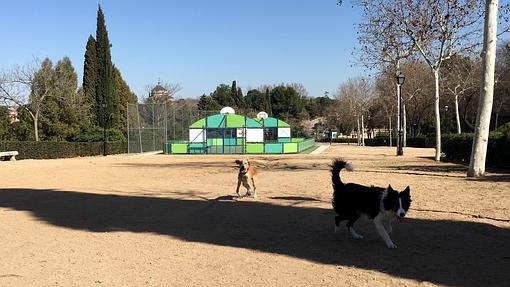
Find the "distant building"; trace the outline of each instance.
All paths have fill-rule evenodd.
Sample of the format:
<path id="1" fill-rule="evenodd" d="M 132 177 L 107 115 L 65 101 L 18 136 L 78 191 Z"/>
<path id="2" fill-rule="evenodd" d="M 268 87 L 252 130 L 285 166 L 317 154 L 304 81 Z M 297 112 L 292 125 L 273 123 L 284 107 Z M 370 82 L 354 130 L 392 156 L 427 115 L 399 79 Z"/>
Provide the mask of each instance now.
<path id="1" fill-rule="evenodd" d="M 9 123 L 11 124 L 21 121 L 18 119 L 18 115 L 17 108 L 15 107 L 10 107 L 6 110 L 8 111 L 8 115 L 7 115 Z"/>
<path id="2" fill-rule="evenodd" d="M 168 90 L 162 86 L 161 85 L 159 81 L 158 82 L 158 83 L 150 92 L 149 96 L 148 101 L 153 103 L 157 103 L 172 102 L 173 98 L 170 94 Z"/>

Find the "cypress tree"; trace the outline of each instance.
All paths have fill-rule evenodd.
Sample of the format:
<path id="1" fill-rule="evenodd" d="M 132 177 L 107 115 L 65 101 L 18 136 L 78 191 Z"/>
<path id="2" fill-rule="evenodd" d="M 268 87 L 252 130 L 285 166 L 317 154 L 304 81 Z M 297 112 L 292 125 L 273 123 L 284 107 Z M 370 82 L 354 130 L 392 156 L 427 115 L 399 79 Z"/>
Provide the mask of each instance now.
<path id="1" fill-rule="evenodd" d="M 244 109 L 245 107 L 245 100 L 243 95 L 242 90 L 239 86 L 237 89 L 238 106 L 239 109 Z"/>
<path id="2" fill-rule="evenodd" d="M 97 115 L 99 119 L 98 122 L 101 127 L 113 128 L 118 126 L 119 120 L 119 101 L 115 91 L 114 84 L 113 67 L 111 59 L 110 44 L 104 18 L 103 11 L 99 5 L 97 17 L 96 42 L 98 65 L 98 76 L 96 90 L 96 102 L 99 108 Z M 102 105 L 106 103 L 106 108 Z"/>
<path id="3" fill-rule="evenodd" d="M 270 88 L 266 88 L 265 97 L 266 107 L 265 109 L 269 116 L 273 116 L 272 108 L 271 97 L 269 89 Z"/>
<path id="4" fill-rule="evenodd" d="M 128 85 L 122 77 L 120 70 L 114 66 L 113 68 L 114 72 L 115 86 L 115 90 L 118 96 L 119 100 L 120 113 L 119 122 L 119 129 L 125 134 L 127 134 L 127 120 L 128 122 L 127 107 L 128 103 L 136 103 L 137 99 L 136 95 L 131 91 Z"/>
<path id="5" fill-rule="evenodd" d="M 239 107 L 238 91 L 237 88 L 235 79 L 232 83 L 230 95 L 230 99 L 229 102 L 233 104 L 233 106 L 238 107 Z"/>
<path id="6" fill-rule="evenodd" d="M 98 64 L 96 42 L 93 36 L 91 34 L 88 39 L 86 47 L 84 65 L 83 84 L 84 104 L 89 107 L 93 118 L 92 121 L 98 123 L 97 113 L 98 111 L 98 107 L 96 104 L 96 89 L 98 77 Z"/>

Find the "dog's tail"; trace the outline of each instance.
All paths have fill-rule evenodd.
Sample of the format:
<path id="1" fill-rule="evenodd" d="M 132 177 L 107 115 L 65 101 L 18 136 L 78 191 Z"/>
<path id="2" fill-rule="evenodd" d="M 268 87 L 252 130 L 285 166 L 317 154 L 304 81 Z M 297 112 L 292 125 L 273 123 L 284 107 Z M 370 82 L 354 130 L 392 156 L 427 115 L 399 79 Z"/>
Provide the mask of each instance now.
<path id="1" fill-rule="evenodd" d="M 340 171 L 345 168 L 346 170 L 350 171 L 354 170 L 351 164 L 341 159 L 335 159 L 332 164 L 331 166 L 332 178 L 332 183 L 333 185 L 335 190 L 337 190 L 344 185 L 340 177 Z"/>

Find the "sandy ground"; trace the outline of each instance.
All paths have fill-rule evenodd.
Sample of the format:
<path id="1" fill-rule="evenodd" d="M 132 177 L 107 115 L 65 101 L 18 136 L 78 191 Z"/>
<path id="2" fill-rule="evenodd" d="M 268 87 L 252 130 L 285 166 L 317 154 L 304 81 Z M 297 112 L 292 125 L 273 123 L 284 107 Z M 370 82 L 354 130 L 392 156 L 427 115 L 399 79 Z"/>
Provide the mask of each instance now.
<path id="1" fill-rule="evenodd" d="M 238 156 L 206 156 L 128 155 L 52 160 L 28 160 L 0 163 L 0 286 L 436 286 L 510 286 L 510 174 L 490 173 L 482 180 L 466 179 L 464 166 L 434 162 L 432 149 L 405 149 L 405 156 L 396 158 L 394 148 L 334 145 L 323 153 L 314 155 L 260 156 L 251 157 L 259 168 L 259 199 L 235 199 L 236 168 L 233 162 Z M 342 172 L 343 181 L 385 186 L 389 183 L 400 191 L 410 184 L 413 201 L 408 219 L 394 226 L 392 237 L 398 248 L 394 250 L 387 249 L 368 220 L 357 222 L 358 231 L 366 236 L 363 240 L 353 240 L 345 229 L 333 234 L 334 215 L 330 203 L 332 191 L 328 164 L 338 155 L 354 163 L 355 172 Z"/>

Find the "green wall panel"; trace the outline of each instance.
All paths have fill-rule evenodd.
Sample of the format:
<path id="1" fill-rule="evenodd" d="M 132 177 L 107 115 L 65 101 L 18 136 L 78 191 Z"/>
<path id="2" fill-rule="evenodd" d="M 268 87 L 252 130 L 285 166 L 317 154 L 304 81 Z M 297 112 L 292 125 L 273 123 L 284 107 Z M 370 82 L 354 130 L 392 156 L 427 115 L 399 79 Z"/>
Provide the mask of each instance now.
<path id="1" fill-rule="evenodd" d="M 291 142 L 291 138 L 287 138 L 281 137 L 282 138 L 278 138 L 278 142 L 283 143 L 287 143 Z"/>
<path id="2" fill-rule="evenodd" d="M 289 127 L 291 126 L 287 123 L 281 120 L 278 120 L 278 127 Z"/>
<path id="3" fill-rule="evenodd" d="M 225 127 L 225 115 L 220 114 L 216 114 L 216 115 L 209 116 L 207 119 L 207 127 L 210 128 L 214 128 Z"/>
<path id="4" fill-rule="evenodd" d="M 171 144 L 171 153 L 174 154 L 186 154 L 188 151 L 188 144 Z"/>
<path id="5" fill-rule="evenodd" d="M 264 119 L 263 123 L 264 127 L 277 127 L 278 120 L 275 118 L 269 117 L 266 119 Z"/>
<path id="6" fill-rule="evenodd" d="M 223 145 L 229 146 L 233 146 L 237 145 L 236 140 L 235 138 L 225 138 L 223 142 L 225 144 Z"/>
<path id="7" fill-rule="evenodd" d="M 262 144 L 246 144 L 246 153 L 255 153 L 255 154 L 259 153 L 263 153 L 264 151 L 264 145 Z"/>
<path id="8" fill-rule="evenodd" d="M 223 145 L 223 139 L 219 138 L 216 138 L 212 139 L 207 139 L 207 145 L 210 146 L 219 146 Z"/>
<path id="9" fill-rule="evenodd" d="M 283 144 L 278 143 L 274 143 L 272 144 L 265 144 L 265 153 L 282 153 L 283 151 Z"/>
<path id="10" fill-rule="evenodd" d="M 240 115 L 233 114 L 230 114 L 226 115 L 226 123 L 227 127 L 234 128 L 240 128 L 245 126 L 245 117 Z"/>
<path id="11" fill-rule="evenodd" d="M 284 143 L 283 146 L 284 153 L 297 153 L 298 151 L 298 144 L 296 143 Z"/>
<path id="12" fill-rule="evenodd" d="M 250 118 L 246 118 L 246 125 L 247 127 L 251 127 L 260 128 L 262 126 L 260 122 L 258 120 Z"/>
<path id="13" fill-rule="evenodd" d="M 204 128 L 205 126 L 205 118 L 201 119 L 197 121 L 190 126 L 190 128 Z"/>

